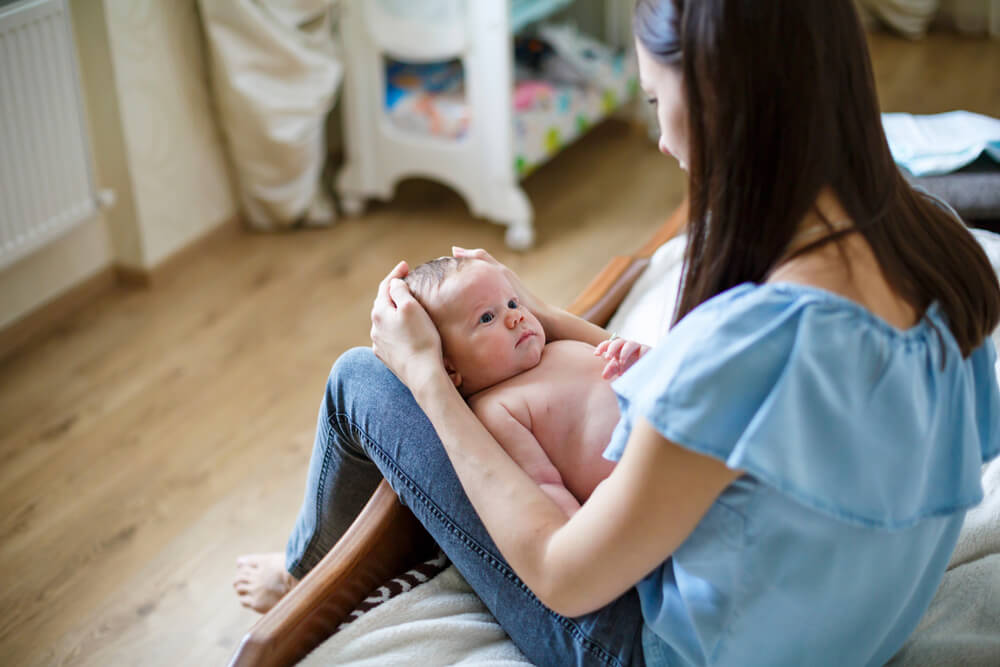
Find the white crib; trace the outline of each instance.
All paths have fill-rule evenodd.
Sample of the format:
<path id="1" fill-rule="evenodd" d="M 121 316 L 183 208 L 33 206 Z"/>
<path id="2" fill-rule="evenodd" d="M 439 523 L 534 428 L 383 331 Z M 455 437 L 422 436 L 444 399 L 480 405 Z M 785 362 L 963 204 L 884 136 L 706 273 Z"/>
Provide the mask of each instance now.
<path id="1" fill-rule="evenodd" d="M 360 214 L 369 198 L 389 199 L 397 182 L 406 177 L 426 177 L 449 185 L 463 197 L 473 214 L 507 226 L 505 239 L 510 248 L 523 249 L 534 245 L 533 207 L 520 185 L 520 179 L 634 94 L 637 88 L 631 56 L 622 57 L 627 65 L 615 90 L 591 91 L 585 101 L 564 102 L 563 120 L 551 120 L 542 154 L 526 161 L 516 150 L 515 123 L 539 123 L 538 113 L 516 115 L 513 100 L 514 73 L 512 34 L 528 23 L 543 18 L 569 4 L 570 0 L 427 0 L 399 2 L 388 0 L 346 0 L 342 7 L 341 30 L 347 66 L 344 95 L 344 137 L 346 160 L 335 185 L 345 213 Z M 428 63 L 458 59 L 462 66 L 469 121 L 467 131 L 458 139 L 408 131 L 390 122 L 385 111 L 386 58 L 412 63 Z M 566 104 L 576 104 L 568 114 Z"/>

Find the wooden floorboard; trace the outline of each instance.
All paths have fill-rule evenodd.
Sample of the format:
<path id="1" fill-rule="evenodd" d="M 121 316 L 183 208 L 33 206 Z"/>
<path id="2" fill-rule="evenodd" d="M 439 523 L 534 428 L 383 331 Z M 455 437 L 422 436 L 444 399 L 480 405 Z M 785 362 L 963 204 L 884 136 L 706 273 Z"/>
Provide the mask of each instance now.
<path id="1" fill-rule="evenodd" d="M 281 549 L 301 499 L 318 404 L 330 364 L 345 348 L 367 344 L 368 316 L 376 284 L 399 258 L 416 262 L 449 252 L 450 244 L 487 248 L 512 266 L 547 300 L 567 304 L 611 255 L 633 251 L 683 198 L 683 176 L 635 126 L 612 120 L 533 174 L 525 184 L 536 210 L 538 244 L 523 255 L 504 249 L 502 228 L 471 217 L 457 195 L 439 186 L 414 181 L 402 184 L 393 202 L 373 205 L 363 218 L 341 221 L 329 229 L 270 235 L 245 233 L 187 259 L 149 290 L 115 288 L 0 365 L 0 664 L 80 664 L 206 665 L 224 663 L 256 615 L 239 607 L 229 585 L 236 555 L 247 551 Z M 884 37 L 875 38 L 876 73 L 885 109 L 927 112 L 964 108 L 1000 117 L 1000 43 L 937 36 L 915 43 Z"/>

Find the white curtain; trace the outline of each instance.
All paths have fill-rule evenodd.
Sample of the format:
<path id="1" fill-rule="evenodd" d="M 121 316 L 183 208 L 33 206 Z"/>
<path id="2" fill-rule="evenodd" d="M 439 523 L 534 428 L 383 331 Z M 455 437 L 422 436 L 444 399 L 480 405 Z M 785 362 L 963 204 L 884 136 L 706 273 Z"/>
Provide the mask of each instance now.
<path id="1" fill-rule="evenodd" d="M 911 39 L 924 36 L 932 22 L 937 20 L 964 33 L 981 35 L 988 34 L 994 38 L 1000 37 L 1000 0 L 856 0 L 864 11 Z"/>
<path id="2" fill-rule="evenodd" d="M 342 78 L 342 66 L 336 52 L 333 27 L 337 0 L 198 0 L 212 61 L 212 81 L 219 117 L 235 173 L 242 210 L 251 227 L 267 230 L 283 228 L 294 224 L 327 225 L 335 219 L 335 208 L 321 179 L 327 153 L 324 128 Z"/>

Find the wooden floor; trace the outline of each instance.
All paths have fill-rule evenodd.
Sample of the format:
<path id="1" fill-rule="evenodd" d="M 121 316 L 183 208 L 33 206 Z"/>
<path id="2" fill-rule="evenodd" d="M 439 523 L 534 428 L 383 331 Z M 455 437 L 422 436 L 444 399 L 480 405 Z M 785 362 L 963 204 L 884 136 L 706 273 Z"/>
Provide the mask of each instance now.
<path id="1" fill-rule="evenodd" d="M 418 261 L 449 252 L 450 243 L 486 247 L 512 266 L 548 300 L 566 304 L 612 254 L 633 250 L 683 197 L 683 176 L 635 126 L 612 120 L 529 178 L 525 185 L 537 211 L 538 245 L 533 251 L 519 255 L 503 249 L 501 228 L 471 218 L 457 196 L 438 186 L 405 182 L 392 203 L 377 205 L 367 215 L 326 230 L 274 235 L 246 234 L 208 248 L 151 291 L 120 290 L 106 296 L 0 366 L 0 664 L 205 665 L 224 663 L 256 615 L 239 607 L 229 585 L 236 555 L 249 551 L 281 549 L 301 499 L 317 408 L 330 363 L 347 347 L 367 344 L 368 315 L 376 283 L 399 258 Z M 885 109 L 930 113 L 960 107 L 1000 117 L 1000 42 L 964 41 L 942 35 L 916 44 L 882 36 L 874 39 L 877 75 Z"/>

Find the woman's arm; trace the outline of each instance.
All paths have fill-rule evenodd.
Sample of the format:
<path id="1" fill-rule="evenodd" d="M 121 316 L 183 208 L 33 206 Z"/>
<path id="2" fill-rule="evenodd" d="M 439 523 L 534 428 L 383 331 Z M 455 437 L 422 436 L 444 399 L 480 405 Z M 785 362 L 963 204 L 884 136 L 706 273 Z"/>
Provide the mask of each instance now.
<path id="1" fill-rule="evenodd" d="M 501 448 L 456 391 L 440 362 L 440 343 L 431 321 L 402 282 L 391 275 L 383 283 L 373 311 L 373 345 L 378 355 L 409 388 L 433 424 L 469 498 L 495 543 L 518 575 L 547 606 L 564 615 L 576 616 L 596 609 L 618 597 L 669 556 L 690 533 L 720 493 L 740 474 L 717 460 L 694 453 L 667 441 L 645 422 L 636 425 L 622 461 L 570 520 L 559 508 Z"/>

